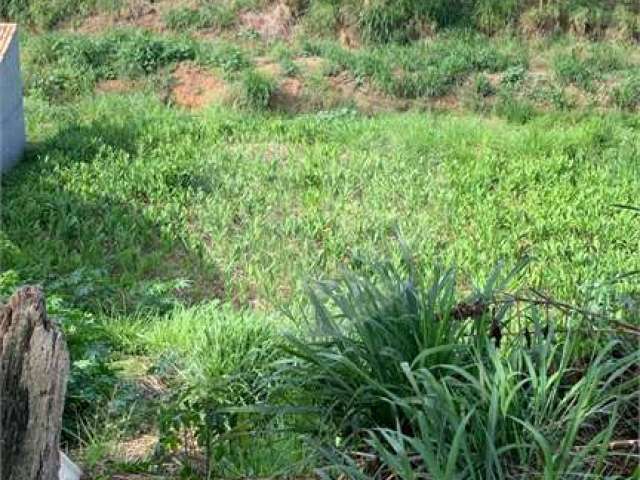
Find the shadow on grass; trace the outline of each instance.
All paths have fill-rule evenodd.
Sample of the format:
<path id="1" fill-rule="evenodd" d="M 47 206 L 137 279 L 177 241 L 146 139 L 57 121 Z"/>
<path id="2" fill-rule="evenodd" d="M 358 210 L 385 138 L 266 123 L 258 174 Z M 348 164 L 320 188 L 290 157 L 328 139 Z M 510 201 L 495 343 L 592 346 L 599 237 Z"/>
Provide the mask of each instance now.
<path id="1" fill-rule="evenodd" d="M 15 270 L 21 282 L 42 283 L 49 294 L 58 294 L 72 306 L 99 312 L 124 313 L 143 308 L 163 310 L 176 303 L 191 304 L 207 298 L 224 297 L 223 283 L 216 267 L 201 249 L 187 246 L 176 227 L 183 219 L 172 217 L 171 213 L 158 215 L 163 206 L 151 208 L 149 195 L 170 197 L 179 188 L 191 188 L 190 184 L 164 185 L 158 193 L 157 186 L 133 181 L 122 173 L 127 163 L 109 164 L 111 157 L 104 157 L 105 150 L 123 158 L 133 158 L 140 150 L 141 143 L 166 141 L 149 133 L 149 118 L 133 122 L 94 121 L 88 124 L 71 124 L 43 142 L 31 146 L 23 163 L 2 179 L 2 225 L 0 231 L 0 267 L 2 271 Z M 101 169 L 111 169 L 109 183 L 101 192 L 103 178 L 99 176 Z M 94 172 L 87 176 L 81 163 Z M 168 182 L 162 175 L 159 181 Z"/>

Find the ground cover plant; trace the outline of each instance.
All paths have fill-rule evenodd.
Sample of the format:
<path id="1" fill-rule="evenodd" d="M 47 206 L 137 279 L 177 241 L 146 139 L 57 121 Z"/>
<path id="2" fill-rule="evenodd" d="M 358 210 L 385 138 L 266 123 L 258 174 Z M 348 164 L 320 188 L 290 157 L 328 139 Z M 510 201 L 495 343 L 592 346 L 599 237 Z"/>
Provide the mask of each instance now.
<path id="1" fill-rule="evenodd" d="M 46 289 L 49 313 L 61 320 L 73 359 L 64 422 L 64 445 L 92 478 L 358 478 L 636 478 L 638 460 L 638 306 L 640 166 L 639 12 L 634 2 L 564 1 L 375 2 L 311 0 L 307 2 L 117 0 L 11 1 L 0 4 L 0 17 L 19 20 L 29 146 L 23 163 L 1 178 L 0 297 L 4 299 L 23 283 L 39 283 Z"/>

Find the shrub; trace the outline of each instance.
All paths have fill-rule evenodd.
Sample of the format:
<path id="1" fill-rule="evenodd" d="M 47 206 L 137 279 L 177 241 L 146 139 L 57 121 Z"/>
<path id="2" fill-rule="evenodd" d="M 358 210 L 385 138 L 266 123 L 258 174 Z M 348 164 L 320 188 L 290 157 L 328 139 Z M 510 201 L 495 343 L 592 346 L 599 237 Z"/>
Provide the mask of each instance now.
<path id="1" fill-rule="evenodd" d="M 248 70 L 244 75 L 242 79 L 243 96 L 241 100 L 243 105 L 255 110 L 263 110 L 268 108 L 276 88 L 275 82 L 270 78 L 254 70 Z"/>

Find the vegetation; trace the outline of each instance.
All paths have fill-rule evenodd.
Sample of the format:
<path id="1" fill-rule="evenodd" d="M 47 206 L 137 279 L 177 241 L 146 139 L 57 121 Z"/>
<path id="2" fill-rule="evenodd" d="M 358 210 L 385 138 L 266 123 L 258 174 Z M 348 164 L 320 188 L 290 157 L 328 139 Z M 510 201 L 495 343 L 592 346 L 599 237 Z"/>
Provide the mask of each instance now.
<path id="1" fill-rule="evenodd" d="M 50 313 L 61 321 L 73 356 L 65 419 L 65 445 L 93 479 L 129 473 L 185 478 L 350 478 L 357 479 L 478 478 L 634 478 L 638 476 L 638 330 L 638 244 L 640 65 L 640 11 L 635 3 L 588 0 L 526 1 L 287 1 L 275 4 L 246 0 L 147 3 L 122 0 L 10 0 L 0 5 L 0 17 L 22 21 L 21 43 L 29 148 L 23 163 L 2 178 L 2 227 L 0 231 L 0 298 L 4 298 L 23 282 L 43 284 Z"/>

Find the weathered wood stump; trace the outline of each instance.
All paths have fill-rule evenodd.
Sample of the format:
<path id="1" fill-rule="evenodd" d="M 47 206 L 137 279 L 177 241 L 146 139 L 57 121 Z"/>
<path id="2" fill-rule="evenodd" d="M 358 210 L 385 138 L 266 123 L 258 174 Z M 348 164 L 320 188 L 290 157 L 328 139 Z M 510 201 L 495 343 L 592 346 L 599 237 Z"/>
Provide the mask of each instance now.
<path id="1" fill-rule="evenodd" d="M 41 290 L 35 287 L 24 287 L 11 297 L 7 305 L 0 306 L 0 480 L 57 480 L 60 466 L 59 445 L 66 384 L 69 371 L 69 356 L 64 338 L 56 323 L 47 317 L 44 296 Z"/>

